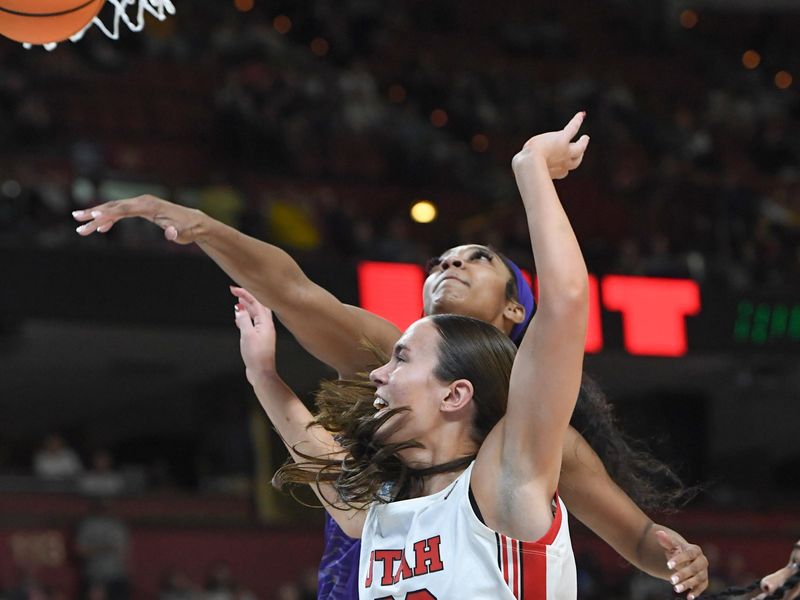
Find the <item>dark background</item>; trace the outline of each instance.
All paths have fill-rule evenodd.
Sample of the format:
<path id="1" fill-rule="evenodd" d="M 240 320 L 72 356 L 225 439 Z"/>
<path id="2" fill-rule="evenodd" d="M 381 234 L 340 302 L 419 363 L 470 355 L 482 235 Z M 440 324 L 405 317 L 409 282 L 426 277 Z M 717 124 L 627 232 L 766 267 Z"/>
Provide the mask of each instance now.
<path id="1" fill-rule="evenodd" d="M 672 523 L 691 540 L 721 549 L 712 566 L 720 584 L 734 583 L 780 562 L 800 529 L 796 511 L 800 488 L 798 339 L 785 335 L 758 342 L 736 338 L 735 322 L 742 303 L 800 306 L 800 135 L 798 91 L 800 7 L 792 2 L 569 1 L 522 3 L 436 0 L 273 2 L 211 2 L 179 2 L 176 15 L 112 42 L 93 27 L 82 40 L 47 50 L 0 42 L 0 482 L 9 503 L 3 520 L 8 536 L 57 529 L 67 556 L 58 567 L 37 567 L 38 576 L 71 595 L 78 568 L 69 533 L 87 506 L 69 484 L 42 483 L 32 474 L 31 459 L 47 433 L 59 431 L 87 465 L 95 449 L 108 448 L 129 486 L 118 507 L 134 533 L 133 587 L 141 597 L 155 594 L 158 576 L 175 563 L 199 581 L 215 559 L 232 560 L 240 582 L 264 598 L 317 561 L 320 516 L 268 491 L 268 473 L 284 459 L 279 443 L 269 435 L 243 376 L 226 277 L 197 248 L 172 246 L 149 222 L 122 222 L 109 235 L 78 238 L 70 211 L 146 191 L 196 208 L 294 254 L 312 278 L 347 302 L 358 303 L 354 268 L 360 259 L 417 262 L 461 241 L 492 243 L 529 269 L 533 263 L 509 164 L 514 153 L 533 133 L 560 128 L 576 110 L 588 110 L 585 129 L 593 138 L 583 166 L 558 186 L 593 273 L 692 278 L 701 284 L 704 311 L 688 320 L 689 352 L 682 358 L 632 357 L 622 349 L 620 314 L 603 313 L 606 348 L 585 362 L 614 403 L 623 427 L 704 491 Z M 645 597 L 616 557 L 576 524 L 576 556 L 588 552 L 584 597 Z M 283 576 L 248 565 L 240 550 L 212 552 L 235 531 L 264 536 L 252 542 L 269 556 L 274 535 L 287 535 L 305 545 Z M 306 398 L 328 372 L 281 331 L 279 354 L 282 374 Z M 158 560 L 143 548 L 171 548 L 167 539 L 175 527 L 209 538 Z M 410 221 L 408 207 L 422 197 L 438 204 L 439 218 L 427 226 Z M 9 589 L 23 576 L 19 556 L 12 551 L 0 585 Z M 742 64 L 747 49 L 760 53 L 755 69 Z"/>

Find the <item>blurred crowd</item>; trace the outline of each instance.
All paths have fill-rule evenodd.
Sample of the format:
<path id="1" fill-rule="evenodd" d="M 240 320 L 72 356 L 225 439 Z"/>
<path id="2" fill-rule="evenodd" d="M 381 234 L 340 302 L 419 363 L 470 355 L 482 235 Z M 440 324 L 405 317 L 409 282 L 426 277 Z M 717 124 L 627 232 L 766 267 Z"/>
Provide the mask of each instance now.
<path id="1" fill-rule="evenodd" d="M 532 266 L 527 228 L 522 218 L 508 162 L 530 134 L 562 126 L 576 110 L 588 110 L 586 130 L 593 139 L 584 165 L 559 186 L 593 272 L 685 277 L 732 288 L 793 285 L 800 275 L 800 103 L 797 82 L 776 86 L 776 65 L 800 65 L 795 37 L 800 14 L 701 15 L 692 28 L 649 7 L 658 3 L 564 1 L 533 10 L 518 3 L 328 0 L 300 3 L 283 0 L 238 13 L 231 3 L 178 3 L 178 15 L 114 43 L 92 31 L 78 44 L 63 44 L 51 52 L 0 43 L 0 245 L 193 251 L 164 243 L 161 231 L 147 223 L 122 222 L 109 235 L 78 239 L 70 212 L 99 202 L 148 192 L 197 208 L 253 236 L 275 243 L 299 256 L 423 263 L 440 249 L 466 241 L 490 243 L 521 264 Z M 132 577 L 126 568 L 130 526 L 108 510 L 108 499 L 152 489 L 176 487 L 250 493 L 253 453 L 243 418 L 221 419 L 187 462 L 117 466 L 114 448 L 72 448 L 60 434 L 48 434 L 32 457 L 30 476 L 47 488 L 93 497 L 93 512 L 75 528 L 75 551 L 80 563 L 82 597 L 98 600 L 129 597 Z M 255 596 L 222 561 L 197 580 L 182 570 L 164 571 L 160 600 L 253 600 Z M 645 576 L 609 583 L 588 555 L 580 558 L 581 598 L 666 598 L 668 587 Z M 65 598 L 30 575 L 0 594 L 0 598 Z M 276 600 L 315 598 L 313 575 L 281 583 Z M 424 226 L 408 219 L 410 201 L 425 197 L 439 204 L 440 219 Z M 748 583 L 752 577 L 733 560 L 713 576 L 719 584 Z M 741 54 L 749 46 L 759 49 L 761 65 L 745 69 Z M 10 462 L 0 455 L 1 476 Z"/>
<path id="2" fill-rule="evenodd" d="M 510 6 L 508 15 L 468 3 L 382 3 L 328 0 L 300 5 L 278 2 L 240 14 L 230 5 L 180 7 L 180 15 L 115 44 L 97 35 L 50 53 L 3 48 L 0 84 L 0 124 L 6 152 L 15 155 L 1 174 L 0 240 L 33 238 L 49 246 L 73 243 L 69 210 L 148 189 L 206 210 L 247 232 L 301 252 L 421 262 L 437 249 L 468 238 L 490 242 L 527 265 L 531 262 L 527 235 L 521 226 L 508 161 L 529 134 L 561 126 L 576 109 L 587 109 L 592 148 L 583 167 L 565 182 L 563 195 L 594 271 L 691 277 L 736 286 L 792 283 L 800 271 L 800 155 L 797 84 L 776 88 L 773 65 L 797 59 L 789 25 L 800 17 L 765 15 L 736 19 L 705 13 L 691 30 L 628 3 L 606 2 L 581 19 L 572 17 L 572 2 L 536 12 Z M 409 200 L 429 193 L 447 217 L 425 227 L 411 222 L 407 212 Z M 114 241 L 121 244 L 157 243 L 161 235 L 132 227 Z M 763 53 L 763 66 L 747 70 L 740 61 L 742 42 L 750 42 Z"/>

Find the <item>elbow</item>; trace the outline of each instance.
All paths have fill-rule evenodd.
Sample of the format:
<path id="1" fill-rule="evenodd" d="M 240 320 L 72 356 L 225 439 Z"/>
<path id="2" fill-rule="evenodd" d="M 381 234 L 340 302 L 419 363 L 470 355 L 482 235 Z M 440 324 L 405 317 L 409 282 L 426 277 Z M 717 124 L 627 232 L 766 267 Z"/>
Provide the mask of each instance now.
<path id="1" fill-rule="evenodd" d="M 563 282 L 550 290 L 549 294 L 541 294 L 538 311 L 544 309 L 564 318 L 579 318 L 588 314 L 589 294 L 588 278 L 576 278 L 575 279 Z"/>
<path id="2" fill-rule="evenodd" d="M 564 303 L 580 308 L 582 306 L 588 306 L 589 288 L 587 275 L 565 283 L 560 294 Z"/>
<path id="3" fill-rule="evenodd" d="M 589 314 L 589 284 L 587 280 L 574 280 L 548 289 L 546 293 L 543 289 L 539 296 L 539 302 L 536 308 L 536 314 L 542 316 L 546 314 L 548 318 L 563 322 L 579 323 L 587 321 Z"/>

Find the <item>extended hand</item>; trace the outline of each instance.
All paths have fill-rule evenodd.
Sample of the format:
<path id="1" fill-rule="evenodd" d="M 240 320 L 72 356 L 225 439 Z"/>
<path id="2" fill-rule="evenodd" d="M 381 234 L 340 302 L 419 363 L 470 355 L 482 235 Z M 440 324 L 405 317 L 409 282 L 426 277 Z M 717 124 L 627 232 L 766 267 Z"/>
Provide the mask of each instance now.
<path id="1" fill-rule="evenodd" d="M 529 139 L 525 144 L 520 152 L 515 155 L 512 161 L 512 167 L 516 174 L 537 160 L 545 160 L 551 179 L 561 179 L 567 176 L 569 172 L 575 169 L 580 165 L 589 142 L 589 135 L 583 135 L 576 142 L 571 141 L 577 134 L 585 117 L 585 112 L 578 112 L 562 130 L 540 134 Z"/>
<path id="2" fill-rule="evenodd" d="M 247 380 L 254 385 L 257 377 L 265 376 L 271 376 L 275 374 L 275 329 L 271 311 L 258 302 L 249 292 L 242 288 L 231 286 L 231 292 L 239 301 L 235 306 L 235 322 L 240 332 L 240 350 L 246 369 Z"/>
<path id="3" fill-rule="evenodd" d="M 203 214 L 197 210 L 174 204 L 151 195 L 144 195 L 133 198 L 111 201 L 89 209 L 74 211 L 73 217 L 84 224 L 76 229 L 81 236 L 87 236 L 95 232 L 107 233 L 117 221 L 127 218 L 136 217 L 147 219 L 162 228 L 166 239 L 181 244 L 187 244 L 197 241 L 200 220 Z"/>
<path id="4" fill-rule="evenodd" d="M 693 600 L 708 588 L 708 561 L 699 545 L 689 543 L 676 534 L 660 530 L 655 533 L 657 539 L 665 554 L 668 568 L 674 572 L 670 580 L 676 593 L 688 592 L 686 600 Z"/>

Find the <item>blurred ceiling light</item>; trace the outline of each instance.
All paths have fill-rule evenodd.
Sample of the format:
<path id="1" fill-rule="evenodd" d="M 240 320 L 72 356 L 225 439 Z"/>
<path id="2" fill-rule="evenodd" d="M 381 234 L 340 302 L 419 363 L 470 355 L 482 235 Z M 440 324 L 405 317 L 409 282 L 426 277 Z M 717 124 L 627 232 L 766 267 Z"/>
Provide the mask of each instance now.
<path id="1" fill-rule="evenodd" d="M 431 202 L 427 200 L 420 200 L 415 202 L 410 211 L 410 215 L 413 220 L 418 223 L 429 223 L 435 220 L 438 212 L 436 206 Z"/>
<path id="2" fill-rule="evenodd" d="M 745 51 L 742 57 L 742 62 L 745 68 L 752 70 L 756 68 L 760 65 L 761 61 L 761 55 L 756 51 L 751 49 L 746 51 Z"/>
<path id="3" fill-rule="evenodd" d="M 780 70 L 782 71 L 777 72 L 774 79 L 775 85 L 780 89 L 787 89 L 791 86 L 793 82 L 793 78 L 791 74 L 784 70 Z"/>
<path id="4" fill-rule="evenodd" d="M 442 109 L 437 108 L 432 111 L 430 116 L 430 120 L 433 125 L 438 128 L 444 127 L 448 121 L 448 116 L 446 111 Z"/>
<path id="5" fill-rule="evenodd" d="M 312 53 L 317 56 L 322 57 L 328 54 L 330 47 L 328 41 L 320 37 L 316 37 L 311 41 L 310 46 Z"/>
<path id="6" fill-rule="evenodd" d="M 389 87 L 388 93 L 389 99 L 392 103 L 399 104 L 404 102 L 407 97 L 407 91 L 402 85 L 398 84 L 394 84 Z"/>
<path id="7" fill-rule="evenodd" d="M 476 152 L 482 153 L 487 151 L 489 147 L 489 140 L 487 136 L 483 134 L 476 134 L 472 137 L 471 144 L 472 149 Z"/>
<path id="8" fill-rule="evenodd" d="M 682 26 L 686 29 L 691 29 L 695 27 L 698 23 L 699 19 L 697 12 L 690 9 L 688 9 L 681 12 L 680 17 L 680 22 Z"/>
<path id="9" fill-rule="evenodd" d="M 0 190 L 5 197 L 10 198 L 17 198 L 21 193 L 22 189 L 20 184 L 15 180 L 7 180 L 2 183 L 2 186 L 0 186 Z"/>
<path id="10" fill-rule="evenodd" d="M 275 30 L 279 33 L 284 34 L 288 33 L 292 29 L 292 24 L 291 20 L 288 16 L 284 15 L 277 15 L 273 20 L 273 26 Z"/>

